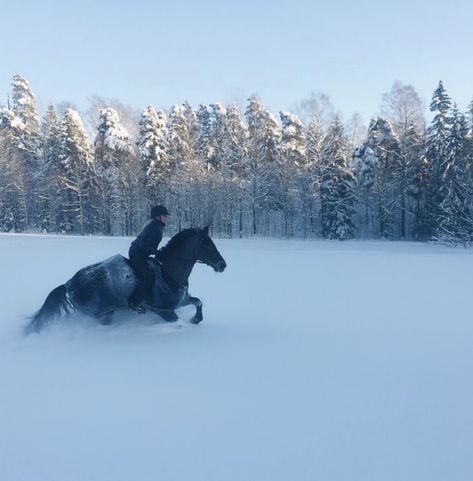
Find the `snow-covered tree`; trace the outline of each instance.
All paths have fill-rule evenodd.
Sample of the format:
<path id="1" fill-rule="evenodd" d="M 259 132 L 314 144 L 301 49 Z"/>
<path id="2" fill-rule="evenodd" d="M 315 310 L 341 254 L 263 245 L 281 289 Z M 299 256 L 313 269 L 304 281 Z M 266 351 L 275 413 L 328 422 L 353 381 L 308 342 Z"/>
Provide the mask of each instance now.
<path id="1" fill-rule="evenodd" d="M 348 159 L 349 155 L 348 142 L 344 134 L 344 128 L 339 118 L 335 117 L 323 140 L 320 163 L 320 189 L 322 234 L 323 238 L 344 240 L 354 237 L 354 226 L 352 220 L 354 209 L 354 177 L 348 166 Z"/>
<path id="2" fill-rule="evenodd" d="M 443 177 L 442 179 L 444 194 L 434 235 L 435 239 L 439 241 L 456 245 L 458 243 L 468 246 L 473 240 L 473 187 L 472 164 L 472 152 L 468 149 L 470 141 L 468 137 L 468 126 L 466 118 L 455 105 L 452 111 L 449 134 L 447 138 L 447 146 L 442 167 Z"/>
<path id="3" fill-rule="evenodd" d="M 172 106 L 168 119 L 168 154 L 173 172 L 177 170 L 182 166 L 192 160 L 192 152 L 190 144 L 190 136 L 185 112 L 183 107 L 179 105 Z"/>
<path id="4" fill-rule="evenodd" d="M 286 112 L 280 112 L 281 125 L 280 160 L 280 186 L 284 215 L 284 232 L 285 236 L 294 236 L 294 225 L 296 220 L 301 221 L 305 224 L 305 217 L 295 214 L 302 210 L 302 201 L 301 194 L 307 183 L 306 172 L 307 174 L 307 159 L 304 127 L 302 122 L 296 115 Z"/>
<path id="5" fill-rule="evenodd" d="M 426 195 L 426 235 L 429 239 L 433 234 L 438 224 L 440 213 L 440 207 L 446 195 L 445 186 L 443 185 L 444 171 L 446 164 L 448 149 L 448 139 L 450 134 L 451 126 L 451 118 L 450 113 L 452 102 L 441 80 L 433 95 L 432 101 L 430 105 L 430 110 L 434 113 L 434 117 L 430 125 L 427 130 L 426 145 L 426 150 L 423 161 L 427 164 L 428 180 Z"/>
<path id="6" fill-rule="evenodd" d="M 320 211 L 320 161 L 322 146 L 324 135 L 318 123 L 313 119 L 307 126 L 305 136 L 307 162 L 304 177 L 304 181 L 301 187 L 302 209 L 302 213 L 305 218 L 304 229 L 304 237 L 308 237 L 315 234 L 317 230 Z"/>
<path id="7" fill-rule="evenodd" d="M 282 127 L 281 136 L 281 146 L 280 151 L 285 161 L 286 161 L 295 166 L 300 167 L 307 163 L 306 153 L 306 149 L 303 123 L 301 121 L 296 115 L 286 112 L 280 112 L 281 123 Z"/>
<path id="8" fill-rule="evenodd" d="M 249 134 L 247 128 L 242 121 L 240 111 L 236 105 L 232 104 L 226 107 L 225 130 L 225 135 L 223 141 L 223 157 L 225 161 L 226 168 L 233 172 L 234 176 L 245 178 L 246 174 L 248 159 L 248 138 Z"/>
<path id="9" fill-rule="evenodd" d="M 346 130 L 350 148 L 353 151 L 360 146 L 366 137 L 367 133 L 367 129 L 360 114 L 355 112 L 352 115 L 346 126 Z"/>
<path id="10" fill-rule="evenodd" d="M 21 126 L 18 125 L 18 119 L 15 115 L 12 110 L 4 109 L 0 111 L 0 229 L 4 231 L 21 231 L 26 228 L 28 216 L 27 209 L 27 190 L 25 184 L 25 172 L 23 159 L 21 153 L 18 148 L 18 140 L 21 133 Z"/>
<path id="11" fill-rule="evenodd" d="M 423 130 L 425 122 L 424 115 L 424 103 L 412 85 L 406 85 L 396 80 L 390 92 L 383 94 L 382 99 L 381 112 L 384 118 L 390 121 L 394 132 L 401 140 L 411 125 L 416 126 L 419 131 Z"/>
<path id="12" fill-rule="evenodd" d="M 183 113 L 186 122 L 189 139 L 189 148 L 191 157 L 195 160 L 197 160 L 197 154 L 199 130 L 199 125 L 198 120 L 197 113 L 190 103 L 186 101 L 182 105 L 183 109 Z"/>
<path id="13" fill-rule="evenodd" d="M 35 105 L 35 97 L 25 79 L 15 75 L 11 103 L 0 111 L 0 229 L 19 231 L 30 228 L 51 231 L 97 232 L 111 234 L 133 234 L 148 214 L 150 204 L 165 203 L 173 212 L 169 233 L 190 225 L 202 226 L 213 220 L 214 235 L 314 236 L 320 234 L 332 238 L 350 238 L 354 226 L 364 236 L 424 239 L 434 238 L 447 242 L 469 243 L 469 210 L 473 202 L 470 186 L 473 182 L 473 108 L 469 105 L 467 132 L 464 136 L 465 119 L 457 110 L 451 111 L 451 102 L 441 82 L 434 95 L 431 108 L 435 115 L 426 136 L 423 115 L 423 104 L 412 86 L 395 83 L 391 91 L 383 95 L 382 110 L 386 118 L 373 120 L 367 133 L 359 116 L 354 114 L 344 131 L 339 118 L 332 122 L 335 110 L 325 94 L 313 94 L 295 107 L 297 115 L 281 112 L 280 121 L 255 97 L 250 98 L 245 112 L 246 126 L 236 105 L 202 104 L 196 112 L 188 102 L 174 107 L 166 114 L 148 106 L 140 116 L 136 110 L 115 100 L 93 97 L 86 113 L 86 130 L 70 101 L 49 107 L 40 124 Z M 98 125 L 92 162 L 86 132 L 93 134 L 90 125 Z M 352 217 L 354 190 L 357 201 L 356 215 Z M 57 119 L 60 113 L 64 119 L 60 127 Z M 345 165 L 354 150 L 351 165 Z"/>
<path id="14" fill-rule="evenodd" d="M 252 228 L 251 232 L 254 236 L 257 232 L 257 218 L 259 207 L 260 163 L 260 158 L 258 144 L 260 125 L 260 119 L 263 106 L 259 100 L 253 96 L 248 101 L 248 105 L 245 114 L 249 134 L 248 149 L 248 171 L 249 193 L 249 202 L 251 207 L 252 221 Z"/>
<path id="15" fill-rule="evenodd" d="M 25 149 L 34 147 L 29 142 L 35 139 L 38 133 L 39 127 L 39 116 L 36 109 L 36 105 L 35 96 L 27 80 L 19 75 L 14 75 L 12 81 L 12 93 L 11 97 L 12 103 L 12 110 L 16 117 L 18 122 L 21 122 L 22 126 L 21 130 L 24 134 L 25 146 L 24 144 Z"/>
<path id="16" fill-rule="evenodd" d="M 468 125 L 468 137 L 473 140 L 473 99 L 468 105 L 466 114 L 466 118 Z"/>
<path id="17" fill-rule="evenodd" d="M 245 114 L 247 121 L 250 138 L 249 145 L 249 173 L 250 191 L 253 220 L 253 233 L 264 233 L 269 236 L 272 227 L 271 220 L 275 218 L 275 213 L 281 212 L 283 207 L 280 195 L 280 171 L 279 167 L 281 130 L 274 115 L 265 108 L 257 98 L 251 97 Z"/>
<path id="18" fill-rule="evenodd" d="M 312 91 L 309 96 L 301 101 L 295 106 L 294 110 L 307 126 L 310 122 L 314 122 L 325 132 L 331 124 L 335 116 L 335 109 L 327 94 L 320 92 L 316 93 Z"/>
<path id="19" fill-rule="evenodd" d="M 243 232 L 243 194 L 246 183 L 244 176 L 247 160 L 247 148 L 246 143 L 247 131 L 241 120 L 239 111 L 236 107 L 231 105 L 226 109 L 219 104 L 211 104 L 211 131 L 212 153 L 206 178 L 214 228 L 218 229 L 222 234 L 231 237 L 237 221 L 239 231 Z"/>
<path id="20" fill-rule="evenodd" d="M 140 121 L 140 133 L 138 143 L 139 157 L 145 177 L 148 196 L 147 206 L 165 202 L 167 185 L 171 171 L 168 156 L 166 116 L 162 110 L 156 111 L 151 105 L 145 108 Z"/>
<path id="21" fill-rule="evenodd" d="M 137 202 L 136 196 L 140 170 L 128 131 L 121 125 L 118 113 L 113 108 L 106 108 L 101 111 L 97 135 L 95 141 L 95 150 L 96 168 L 99 180 L 101 192 L 102 228 L 105 234 L 132 234 L 136 226 L 135 210 Z"/>
<path id="22" fill-rule="evenodd" d="M 389 121 L 381 118 L 376 118 L 371 121 L 368 131 L 368 138 L 353 155 L 352 165 L 356 180 L 357 196 L 360 206 L 360 222 L 363 235 L 372 234 L 381 238 L 399 238 L 399 225 L 401 214 L 401 186 L 402 178 L 400 166 L 400 153 L 399 144 Z"/>
<path id="23" fill-rule="evenodd" d="M 407 178 L 405 183 L 407 190 L 406 214 L 407 214 L 406 238 L 412 238 L 416 240 L 422 240 L 427 238 L 426 197 L 428 178 L 428 167 L 423 156 L 425 140 L 425 134 L 424 129 L 420 130 L 418 125 L 414 122 L 409 125 L 405 134 L 402 140 L 401 151 L 401 157 L 406 167 L 405 171 Z M 401 223 L 401 232 L 404 229 Z"/>
<path id="24" fill-rule="evenodd" d="M 231 224 L 234 217 L 234 213 L 237 213 L 238 219 L 238 233 L 241 238 L 244 232 L 244 224 L 245 202 L 247 196 L 248 178 L 248 131 L 241 118 L 240 112 L 235 105 L 230 105 L 226 108 L 225 129 L 225 133 L 222 146 L 222 151 L 224 162 L 222 170 L 225 181 L 223 194 L 226 207 L 227 217 L 226 230 L 227 236 L 232 234 Z"/>
<path id="25" fill-rule="evenodd" d="M 203 192 L 205 188 L 203 177 L 204 165 L 196 160 L 192 144 L 192 138 L 189 122 L 188 112 L 184 106 L 174 105 L 168 117 L 168 156 L 171 170 L 171 174 L 168 182 L 170 194 L 169 205 L 172 205 L 176 213 L 172 218 L 174 224 L 179 230 L 185 225 L 201 225 L 201 209 L 204 209 L 205 199 Z"/>
<path id="26" fill-rule="evenodd" d="M 92 145 L 86 133 L 81 119 L 78 113 L 69 108 L 65 113 L 60 130 L 60 160 L 61 168 L 59 174 L 60 190 L 60 197 L 62 201 L 59 230 L 66 232 L 77 232 L 82 234 L 92 232 L 96 226 L 97 218 L 96 203 L 98 195 L 97 182 L 94 166 Z"/>
<path id="27" fill-rule="evenodd" d="M 404 239 L 407 237 L 413 221 L 413 216 L 409 215 L 411 211 L 411 200 L 408 193 L 412 190 L 413 170 L 420 160 L 412 157 L 412 133 L 415 131 L 419 133 L 423 132 L 425 128 L 424 109 L 424 103 L 412 85 L 405 85 L 398 81 L 394 83 L 390 92 L 383 94 L 381 110 L 384 116 L 390 121 L 393 130 L 399 142 L 399 181 L 401 201 L 400 238 Z"/>
<path id="28" fill-rule="evenodd" d="M 209 160 L 209 168 L 219 169 L 225 161 L 224 157 L 223 146 L 225 138 L 226 120 L 226 113 L 224 108 L 221 104 L 218 103 L 210 105 L 211 111 L 211 136 L 212 154 Z"/>
<path id="29" fill-rule="evenodd" d="M 213 155 L 213 150 L 211 130 L 211 117 L 209 108 L 205 105 L 200 105 L 197 114 L 198 127 L 197 138 L 197 145 L 196 149 L 197 157 L 204 165 L 208 164 Z"/>
<path id="30" fill-rule="evenodd" d="M 19 75 L 14 75 L 12 81 L 11 110 L 14 115 L 11 124 L 10 136 L 13 142 L 12 146 L 16 151 L 15 155 L 16 161 L 22 164 L 20 169 L 23 176 L 22 182 L 25 190 L 26 210 L 27 217 L 25 222 L 31 227 L 35 227 L 38 223 L 37 189 L 38 171 L 39 167 L 38 163 L 39 151 L 39 116 L 36 109 L 35 96 L 27 80 Z"/>
<path id="31" fill-rule="evenodd" d="M 95 135 L 97 126 L 101 121 L 101 114 L 102 110 L 110 108 L 116 111 L 120 120 L 120 124 L 126 131 L 129 137 L 135 139 L 139 138 L 139 122 L 142 112 L 134 107 L 123 103 L 116 99 L 105 98 L 97 95 L 94 95 L 88 98 L 89 106 L 85 111 L 83 117 L 86 130 L 92 137 Z M 64 102 L 58 105 L 58 112 L 64 111 L 70 108 L 77 111 L 77 107 L 69 102 Z"/>
<path id="32" fill-rule="evenodd" d="M 48 232 L 59 232 L 58 215 L 62 207 L 60 191 L 59 176 L 61 172 L 61 167 L 60 163 L 61 155 L 61 150 L 60 127 L 57 113 L 54 105 L 49 105 L 40 125 L 40 156 L 38 161 L 39 167 L 38 172 L 39 176 L 37 193 L 39 228 Z"/>

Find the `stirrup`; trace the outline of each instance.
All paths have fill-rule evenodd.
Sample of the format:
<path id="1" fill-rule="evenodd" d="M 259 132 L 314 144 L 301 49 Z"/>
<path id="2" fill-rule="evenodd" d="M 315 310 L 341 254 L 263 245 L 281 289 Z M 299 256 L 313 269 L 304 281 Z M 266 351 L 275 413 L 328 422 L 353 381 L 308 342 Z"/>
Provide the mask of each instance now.
<path id="1" fill-rule="evenodd" d="M 141 304 L 137 305 L 130 305 L 130 311 L 132 311 L 138 314 L 145 314 L 146 312 L 146 308 Z"/>

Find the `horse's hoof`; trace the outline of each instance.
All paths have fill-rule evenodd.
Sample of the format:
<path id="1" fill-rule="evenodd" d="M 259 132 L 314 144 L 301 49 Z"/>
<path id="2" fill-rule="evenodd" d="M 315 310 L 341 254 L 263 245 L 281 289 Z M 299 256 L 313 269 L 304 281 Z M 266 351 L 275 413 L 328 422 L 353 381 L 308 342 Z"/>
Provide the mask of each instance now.
<path id="1" fill-rule="evenodd" d="M 175 312 L 173 311 L 168 311 L 164 310 L 159 313 L 159 316 L 167 322 L 176 322 L 179 318 Z"/>

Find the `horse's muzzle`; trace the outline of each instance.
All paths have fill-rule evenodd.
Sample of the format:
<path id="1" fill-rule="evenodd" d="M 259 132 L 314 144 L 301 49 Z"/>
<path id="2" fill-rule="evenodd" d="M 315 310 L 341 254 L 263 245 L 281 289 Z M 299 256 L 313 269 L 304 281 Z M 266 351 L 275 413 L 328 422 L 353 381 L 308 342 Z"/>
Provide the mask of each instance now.
<path id="1" fill-rule="evenodd" d="M 224 271 L 227 266 L 227 265 L 223 258 L 214 263 L 213 267 L 215 271 L 216 272 L 220 273 Z"/>

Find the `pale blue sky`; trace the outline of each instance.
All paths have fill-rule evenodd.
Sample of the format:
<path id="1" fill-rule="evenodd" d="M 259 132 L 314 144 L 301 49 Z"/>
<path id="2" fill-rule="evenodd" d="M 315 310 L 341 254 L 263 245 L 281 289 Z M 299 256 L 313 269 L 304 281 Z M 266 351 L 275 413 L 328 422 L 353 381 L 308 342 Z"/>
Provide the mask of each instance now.
<path id="1" fill-rule="evenodd" d="M 211 1 L 85 0 L 73 2 L 51 0 L 33 1 L 2 1 L 0 16 L 0 95 L 3 102 L 9 89 L 11 76 L 19 72 L 29 80 L 42 108 L 49 102 L 72 101 L 82 108 L 86 106 L 86 98 L 94 94 L 115 98 L 140 108 L 150 104 L 163 108 L 187 99 L 194 105 L 218 101 L 225 103 L 256 93 L 274 111 L 286 109 L 313 91 L 322 91 L 328 94 L 338 110 L 347 118 L 354 111 L 360 112 L 366 121 L 378 110 L 381 94 L 389 90 L 395 80 L 411 83 L 428 102 L 439 79 L 443 80 L 450 94 L 463 109 L 473 96 L 473 2 L 468 1 L 400 0 L 387 2 L 366 0 L 308 1 Z"/>

